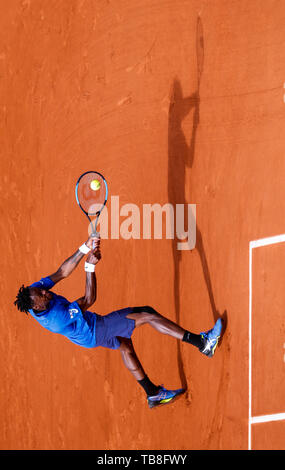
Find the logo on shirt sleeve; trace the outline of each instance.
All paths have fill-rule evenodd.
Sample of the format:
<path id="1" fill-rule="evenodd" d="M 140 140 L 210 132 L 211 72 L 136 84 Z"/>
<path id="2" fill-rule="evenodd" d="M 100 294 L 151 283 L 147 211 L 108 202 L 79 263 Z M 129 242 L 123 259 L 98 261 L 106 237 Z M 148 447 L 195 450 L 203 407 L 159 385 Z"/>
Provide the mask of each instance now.
<path id="1" fill-rule="evenodd" d="M 78 309 L 74 308 L 69 308 L 69 314 L 71 319 L 73 319 L 75 314 L 79 313 L 78 312 Z"/>

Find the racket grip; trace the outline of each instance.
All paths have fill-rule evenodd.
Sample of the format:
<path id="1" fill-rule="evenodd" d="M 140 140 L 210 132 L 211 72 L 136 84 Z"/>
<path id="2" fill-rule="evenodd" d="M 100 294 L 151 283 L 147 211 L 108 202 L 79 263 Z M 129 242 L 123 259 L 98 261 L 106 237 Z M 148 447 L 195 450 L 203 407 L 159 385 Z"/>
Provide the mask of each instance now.
<path id="1" fill-rule="evenodd" d="M 100 234 L 96 231 L 94 232 L 92 232 L 92 236 L 95 237 L 95 235 L 98 239 L 100 236 Z M 92 246 L 94 250 L 95 247 L 95 242 L 93 239 Z"/>

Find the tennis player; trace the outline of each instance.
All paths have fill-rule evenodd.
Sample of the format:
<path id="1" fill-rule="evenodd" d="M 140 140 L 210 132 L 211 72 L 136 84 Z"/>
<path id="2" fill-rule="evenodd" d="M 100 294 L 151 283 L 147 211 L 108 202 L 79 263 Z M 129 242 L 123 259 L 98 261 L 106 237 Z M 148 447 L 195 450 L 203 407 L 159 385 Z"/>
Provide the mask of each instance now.
<path id="1" fill-rule="evenodd" d="M 198 334 L 191 333 L 158 313 L 150 306 L 136 307 L 130 307 L 115 311 L 104 316 L 88 311 L 96 300 L 97 290 L 95 271 L 95 266 L 101 258 L 100 239 L 91 236 L 72 256 L 65 260 L 56 272 L 26 287 L 22 286 L 19 290 L 14 303 L 20 311 L 28 313 L 45 328 L 51 332 L 61 334 L 77 345 L 87 348 L 103 347 L 120 351 L 124 364 L 144 390 L 147 397 L 147 402 L 150 408 L 171 402 L 178 396 L 185 392 L 185 389 L 169 390 L 160 385 L 155 385 L 146 374 L 135 352 L 131 338 L 134 329 L 147 323 L 159 332 L 190 344 L 209 357 L 214 355 L 222 331 L 222 322 L 219 318 L 211 330 Z M 51 291 L 55 284 L 69 276 L 74 270 L 85 255 L 88 255 L 85 263 L 86 279 L 85 295 L 70 303 L 66 298 Z"/>

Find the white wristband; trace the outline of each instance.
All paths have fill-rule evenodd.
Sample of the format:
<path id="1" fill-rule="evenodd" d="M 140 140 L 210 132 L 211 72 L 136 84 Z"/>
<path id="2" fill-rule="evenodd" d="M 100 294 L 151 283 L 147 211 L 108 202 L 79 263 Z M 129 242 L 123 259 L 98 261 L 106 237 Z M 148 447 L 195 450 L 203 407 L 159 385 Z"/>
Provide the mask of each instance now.
<path id="1" fill-rule="evenodd" d="M 88 272 L 95 272 L 95 265 L 91 263 L 85 262 L 85 271 Z"/>
<path id="2" fill-rule="evenodd" d="M 90 251 L 90 247 L 89 249 L 88 246 L 84 243 L 83 245 L 79 247 L 79 251 L 84 254 L 86 254 Z"/>

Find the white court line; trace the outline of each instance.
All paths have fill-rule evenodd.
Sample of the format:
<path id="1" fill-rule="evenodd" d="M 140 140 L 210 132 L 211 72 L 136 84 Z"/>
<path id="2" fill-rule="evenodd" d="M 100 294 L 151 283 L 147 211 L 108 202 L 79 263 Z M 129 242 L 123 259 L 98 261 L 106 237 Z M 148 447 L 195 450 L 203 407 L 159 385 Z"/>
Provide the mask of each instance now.
<path id="1" fill-rule="evenodd" d="M 252 249 L 250 241 L 249 256 L 249 409 L 248 432 L 248 450 L 251 450 L 251 425 L 252 403 Z"/>
<path id="2" fill-rule="evenodd" d="M 275 236 L 266 238 L 255 240 L 250 242 L 250 247 L 253 248 L 270 245 L 282 242 L 285 242 L 285 234 Z"/>
<path id="3" fill-rule="evenodd" d="M 251 417 L 251 422 L 252 424 L 269 422 L 285 420 L 285 413 L 280 413 L 276 414 L 268 415 L 264 415 L 253 417 Z"/>
<path id="4" fill-rule="evenodd" d="M 252 417 L 252 249 L 255 248 L 285 242 L 285 234 L 281 234 L 279 235 L 250 241 L 249 246 L 249 408 L 248 431 L 248 450 L 251 450 L 251 425 L 257 423 L 284 420 L 285 418 L 285 413 L 281 413 L 272 415 L 267 415 Z"/>

